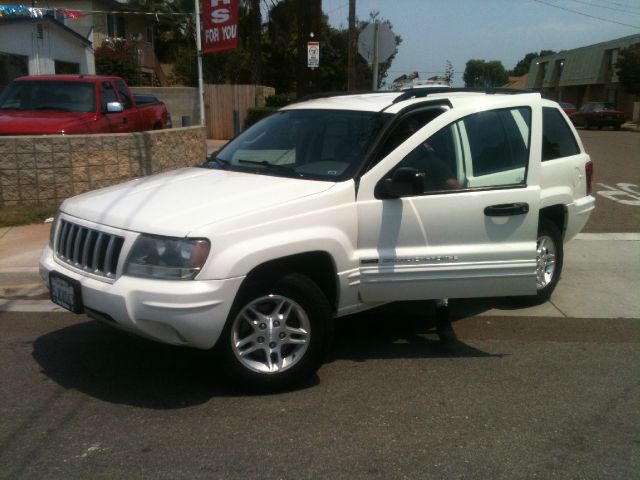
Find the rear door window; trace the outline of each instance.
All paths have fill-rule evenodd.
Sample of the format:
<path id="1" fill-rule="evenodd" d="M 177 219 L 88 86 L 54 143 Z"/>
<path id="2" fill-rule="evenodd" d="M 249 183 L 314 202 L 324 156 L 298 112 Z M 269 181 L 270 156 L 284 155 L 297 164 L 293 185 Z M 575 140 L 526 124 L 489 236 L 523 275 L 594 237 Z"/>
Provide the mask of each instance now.
<path id="1" fill-rule="evenodd" d="M 579 154 L 580 152 L 579 148 L 573 133 L 562 115 L 558 109 L 550 107 L 543 107 L 543 129 L 542 162 Z"/>

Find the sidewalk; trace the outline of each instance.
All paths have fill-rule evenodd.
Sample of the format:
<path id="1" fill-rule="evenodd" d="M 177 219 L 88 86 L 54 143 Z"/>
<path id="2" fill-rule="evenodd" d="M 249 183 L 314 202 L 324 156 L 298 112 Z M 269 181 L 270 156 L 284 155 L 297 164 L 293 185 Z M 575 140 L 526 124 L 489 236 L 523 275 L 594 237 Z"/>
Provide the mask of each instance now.
<path id="1" fill-rule="evenodd" d="M 48 242 L 51 224 L 33 224 L 24 226 L 0 228 L 0 297 L 32 297 L 42 295 L 44 292 L 38 269 L 38 261 L 43 248 Z"/>

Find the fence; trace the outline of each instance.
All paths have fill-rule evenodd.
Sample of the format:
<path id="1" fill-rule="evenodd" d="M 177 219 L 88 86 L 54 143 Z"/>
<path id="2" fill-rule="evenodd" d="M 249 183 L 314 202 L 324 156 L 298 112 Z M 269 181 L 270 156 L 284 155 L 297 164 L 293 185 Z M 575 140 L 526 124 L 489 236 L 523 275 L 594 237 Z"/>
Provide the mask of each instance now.
<path id="1" fill-rule="evenodd" d="M 256 85 L 205 85 L 204 92 L 205 114 L 207 129 L 207 138 L 216 139 L 231 139 L 234 135 L 234 111 L 238 111 L 241 131 L 247 115 L 247 111 L 251 108 L 264 106 L 265 98 L 276 93 L 274 88 Z"/>

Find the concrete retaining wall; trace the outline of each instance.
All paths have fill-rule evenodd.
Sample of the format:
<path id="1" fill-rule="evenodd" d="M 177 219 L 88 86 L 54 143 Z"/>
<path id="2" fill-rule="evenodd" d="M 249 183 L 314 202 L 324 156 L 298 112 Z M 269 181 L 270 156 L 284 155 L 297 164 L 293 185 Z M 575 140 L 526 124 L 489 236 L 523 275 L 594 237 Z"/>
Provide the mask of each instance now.
<path id="1" fill-rule="evenodd" d="M 91 190 L 115 184 L 138 177 L 204 162 L 206 154 L 205 128 L 198 126 L 136 133 L 95 135 L 17 136 L 0 137 L 0 205 L 59 203 L 69 197 Z"/>
<path id="2" fill-rule="evenodd" d="M 182 127 L 182 117 L 186 116 L 190 117 L 191 125 L 196 125 L 200 123 L 199 107 L 198 102 L 198 89 L 191 87 L 131 87 L 131 90 L 135 93 L 153 95 L 165 103 L 170 114 L 175 127 Z"/>

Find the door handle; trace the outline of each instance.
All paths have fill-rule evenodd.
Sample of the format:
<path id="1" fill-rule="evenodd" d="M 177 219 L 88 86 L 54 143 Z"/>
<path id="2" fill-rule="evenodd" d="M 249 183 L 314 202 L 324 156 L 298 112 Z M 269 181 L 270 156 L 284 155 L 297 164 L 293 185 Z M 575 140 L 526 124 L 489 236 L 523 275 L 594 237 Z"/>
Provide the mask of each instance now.
<path id="1" fill-rule="evenodd" d="M 513 203 L 509 204 L 503 204 L 488 206 L 484 209 L 484 214 L 487 216 L 505 216 L 520 215 L 525 214 L 529 212 L 529 205 L 526 203 Z"/>

